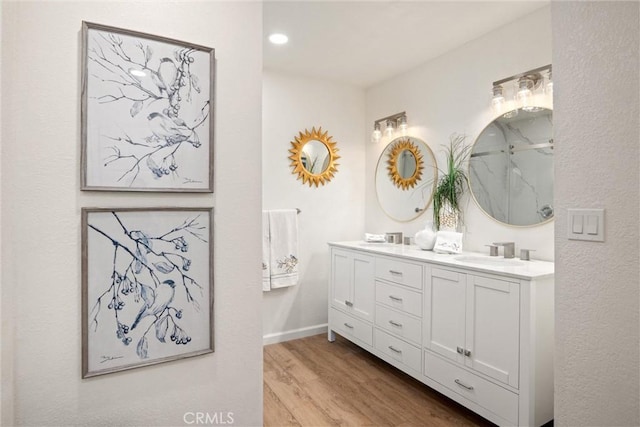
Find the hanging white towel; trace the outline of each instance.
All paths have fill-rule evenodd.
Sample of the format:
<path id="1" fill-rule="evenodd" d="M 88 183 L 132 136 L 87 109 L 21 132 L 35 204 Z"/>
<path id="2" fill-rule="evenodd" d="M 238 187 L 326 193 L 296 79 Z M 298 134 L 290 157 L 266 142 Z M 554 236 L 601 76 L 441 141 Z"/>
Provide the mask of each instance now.
<path id="1" fill-rule="evenodd" d="M 285 210 L 272 210 L 268 211 L 269 221 L 269 237 L 270 241 L 269 250 L 270 254 L 269 256 L 270 262 L 268 266 L 270 274 L 270 289 L 274 289 L 284 287 L 297 285 L 299 280 L 298 267 L 298 225 L 297 212 L 294 208 Z"/>
<path id="2" fill-rule="evenodd" d="M 271 283 L 270 256 L 271 252 L 270 252 L 269 223 L 269 216 L 268 211 L 262 210 L 262 250 L 263 254 L 262 269 L 262 283 L 263 291 L 271 291 Z"/>

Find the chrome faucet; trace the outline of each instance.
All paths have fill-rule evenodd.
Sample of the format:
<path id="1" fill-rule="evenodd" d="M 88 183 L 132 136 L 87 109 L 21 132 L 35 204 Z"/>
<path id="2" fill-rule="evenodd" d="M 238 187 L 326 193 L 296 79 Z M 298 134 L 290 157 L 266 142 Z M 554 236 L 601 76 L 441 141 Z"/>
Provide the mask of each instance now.
<path id="1" fill-rule="evenodd" d="M 515 243 L 513 242 L 497 242 L 492 244 L 498 246 L 503 246 L 504 248 L 504 258 L 514 258 L 515 256 Z"/>

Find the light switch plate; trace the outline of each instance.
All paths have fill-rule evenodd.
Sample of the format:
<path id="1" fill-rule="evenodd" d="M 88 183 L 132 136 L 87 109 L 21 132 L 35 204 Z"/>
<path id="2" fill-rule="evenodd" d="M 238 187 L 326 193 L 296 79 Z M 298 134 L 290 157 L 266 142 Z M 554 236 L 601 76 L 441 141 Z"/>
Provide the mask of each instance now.
<path id="1" fill-rule="evenodd" d="M 572 240 L 580 240 L 604 242 L 604 209 L 568 209 L 568 220 L 567 237 Z"/>

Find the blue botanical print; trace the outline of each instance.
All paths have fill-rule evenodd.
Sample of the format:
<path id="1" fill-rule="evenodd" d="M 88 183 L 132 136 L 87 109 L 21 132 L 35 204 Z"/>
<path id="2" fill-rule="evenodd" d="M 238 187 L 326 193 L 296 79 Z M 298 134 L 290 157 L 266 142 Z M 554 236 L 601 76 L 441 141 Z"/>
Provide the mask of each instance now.
<path id="1" fill-rule="evenodd" d="M 149 358 L 149 340 L 154 338 L 161 343 L 166 343 L 167 336 L 175 345 L 188 345 L 192 339 L 182 325 L 183 309 L 174 303 L 177 292 L 183 292 L 186 300 L 196 311 L 200 311 L 200 305 L 193 292 L 198 291 L 201 297 L 203 288 L 189 273 L 192 263 L 189 253 L 189 242 L 194 239 L 207 243 L 203 233 L 207 228 L 199 223 L 199 216 L 186 218 L 182 223 L 160 235 L 153 235 L 143 230 L 130 230 L 116 212 L 110 212 L 122 231 L 117 236 L 113 233 L 109 233 L 89 222 L 88 227 L 100 236 L 109 240 L 113 246 L 111 274 L 108 279 L 106 288 L 96 299 L 89 316 L 89 321 L 93 330 L 113 327 L 116 337 L 125 347 L 132 343 L 134 333 L 137 341 L 136 354 L 141 359 Z M 104 304 L 112 314 L 113 325 L 100 325 L 99 316 Z M 125 307 L 131 304 L 137 315 L 124 319 L 122 314 Z"/>

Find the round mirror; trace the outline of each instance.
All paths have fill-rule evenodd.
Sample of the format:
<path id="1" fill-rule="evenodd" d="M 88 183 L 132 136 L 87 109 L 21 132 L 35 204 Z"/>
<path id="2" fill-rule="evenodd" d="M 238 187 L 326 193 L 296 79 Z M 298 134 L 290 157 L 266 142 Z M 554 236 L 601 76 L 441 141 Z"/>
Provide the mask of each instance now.
<path id="1" fill-rule="evenodd" d="M 401 137 L 393 140 L 383 151 L 379 158 L 376 171 L 376 192 L 379 203 L 382 209 L 388 216 L 397 221 L 404 222 L 410 221 L 421 215 L 431 202 L 436 182 L 437 171 L 435 158 L 430 148 L 422 140 L 411 137 Z"/>
<path id="2" fill-rule="evenodd" d="M 302 164 L 306 171 L 312 174 L 320 174 L 324 172 L 328 166 L 330 154 L 329 150 L 325 144 L 316 140 L 309 140 L 304 146 L 302 150 L 301 157 Z"/>
<path id="3" fill-rule="evenodd" d="M 473 146 L 469 163 L 469 178 L 471 191 L 478 206 L 489 216 L 504 224 L 518 226 L 533 226 L 549 221 L 553 218 L 553 157 L 552 110 L 543 108 L 526 111 L 522 109 L 514 110 L 495 119 L 481 132 Z"/>
<path id="4" fill-rule="evenodd" d="M 316 188 L 320 184 L 324 184 L 332 179 L 337 169 L 338 164 L 334 162 L 341 157 L 337 153 L 336 142 L 332 142 L 332 137 L 328 135 L 328 132 L 323 132 L 321 127 L 317 129 L 313 128 L 311 131 L 306 130 L 295 137 L 294 141 L 291 141 L 292 147 L 288 150 L 291 154 L 289 157 L 293 169 L 292 173 L 298 175 L 298 179 L 302 179 L 303 183 L 308 183 L 310 187 L 315 184 Z"/>

